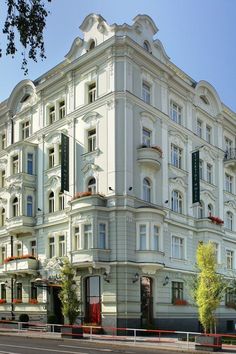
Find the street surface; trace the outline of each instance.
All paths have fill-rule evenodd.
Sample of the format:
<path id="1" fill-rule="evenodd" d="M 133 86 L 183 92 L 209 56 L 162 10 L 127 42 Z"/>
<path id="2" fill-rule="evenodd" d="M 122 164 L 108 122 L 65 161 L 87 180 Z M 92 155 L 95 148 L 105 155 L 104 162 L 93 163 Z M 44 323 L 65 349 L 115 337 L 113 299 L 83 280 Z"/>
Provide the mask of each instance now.
<path id="1" fill-rule="evenodd" d="M 0 354 L 55 354 L 53 353 L 62 354 L 100 354 L 104 353 L 119 354 L 148 353 L 167 354 L 167 350 L 159 350 L 152 348 L 143 348 L 128 346 L 127 347 L 116 345 L 104 343 L 93 343 L 89 341 L 71 340 L 55 340 L 35 338 L 29 338 L 14 336 L 0 335 Z M 172 354 L 179 353 L 179 351 L 170 350 Z"/>

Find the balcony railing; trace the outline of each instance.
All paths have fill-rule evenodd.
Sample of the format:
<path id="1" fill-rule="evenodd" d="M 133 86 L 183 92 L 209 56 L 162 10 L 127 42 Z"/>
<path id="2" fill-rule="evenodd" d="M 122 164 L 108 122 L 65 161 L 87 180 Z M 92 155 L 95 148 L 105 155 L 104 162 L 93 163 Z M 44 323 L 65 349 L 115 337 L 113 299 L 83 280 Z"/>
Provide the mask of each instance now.
<path id="1" fill-rule="evenodd" d="M 36 258 L 32 256 L 28 256 L 28 258 L 26 254 L 26 256 L 18 257 L 10 257 L 5 260 L 3 265 L 1 267 L 1 271 L 0 273 L 5 273 L 3 272 L 10 273 L 17 273 L 34 274 L 36 271 L 38 267 L 38 262 Z"/>
<path id="2" fill-rule="evenodd" d="M 230 149 L 226 151 L 225 150 L 224 158 L 224 162 L 227 167 L 230 167 L 234 169 L 236 168 L 236 149 L 234 148 L 232 148 Z"/>

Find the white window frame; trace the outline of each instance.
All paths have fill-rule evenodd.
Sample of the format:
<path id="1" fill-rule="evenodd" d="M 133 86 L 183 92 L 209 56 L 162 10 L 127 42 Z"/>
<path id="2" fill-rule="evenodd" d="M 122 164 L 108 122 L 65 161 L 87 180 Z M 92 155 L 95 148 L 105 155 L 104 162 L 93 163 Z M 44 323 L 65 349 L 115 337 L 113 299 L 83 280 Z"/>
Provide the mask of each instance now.
<path id="1" fill-rule="evenodd" d="M 22 140 L 27 139 L 30 135 L 30 120 L 27 120 L 21 123 L 22 136 Z"/>
<path id="2" fill-rule="evenodd" d="M 225 173 L 225 190 L 230 193 L 233 193 L 233 176 L 229 175 L 231 174 Z"/>
<path id="3" fill-rule="evenodd" d="M 142 251 L 147 251 L 149 247 L 148 248 L 148 243 L 147 236 L 149 229 L 149 224 L 144 222 L 141 222 L 137 223 L 137 250 Z M 141 241 L 141 239 L 144 235 L 144 241 Z M 141 228 L 144 228 L 143 232 L 142 230 L 141 232 Z"/>
<path id="4" fill-rule="evenodd" d="M 231 211 L 227 211 L 226 214 L 226 219 L 225 226 L 228 230 L 232 231 L 233 229 L 233 213 Z"/>
<path id="5" fill-rule="evenodd" d="M 55 147 L 53 146 L 54 147 L 49 147 L 48 152 L 48 165 L 49 169 L 54 167 L 55 165 Z"/>
<path id="6" fill-rule="evenodd" d="M 30 243 L 30 251 L 32 256 L 36 257 L 37 255 L 37 241 L 35 240 L 31 240 Z"/>
<path id="7" fill-rule="evenodd" d="M 12 156 L 12 174 L 16 174 L 19 173 L 19 154 L 16 154 Z"/>
<path id="8" fill-rule="evenodd" d="M 97 85 L 95 81 L 90 83 L 89 83 L 87 87 L 88 95 L 88 102 L 89 104 L 95 102 L 95 101 L 97 97 Z"/>
<path id="9" fill-rule="evenodd" d="M 202 138 L 203 134 L 203 124 L 202 120 L 198 119 L 197 120 L 197 136 L 201 138 Z"/>
<path id="10" fill-rule="evenodd" d="M 48 107 L 48 119 L 49 125 L 53 124 L 56 120 L 56 108 L 55 104 Z"/>
<path id="11" fill-rule="evenodd" d="M 181 148 L 174 144 L 171 144 L 171 164 L 176 167 L 180 169 L 182 168 L 182 154 L 183 150 Z"/>
<path id="12" fill-rule="evenodd" d="M 83 226 L 79 225 L 77 226 L 75 226 L 74 229 L 74 250 L 76 251 L 81 249 L 82 248 L 81 245 L 81 227 Z"/>
<path id="13" fill-rule="evenodd" d="M 206 125 L 206 140 L 210 145 L 212 142 L 212 127 L 208 125 Z"/>
<path id="14" fill-rule="evenodd" d="M 181 106 L 175 102 L 171 100 L 170 105 L 170 116 L 171 120 L 179 124 L 182 124 L 182 111 L 183 111 Z"/>
<path id="15" fill-rule="evenodd" d="M 66 256 L 66 238 L 64 234 L 63 235 L 59 235 L 58 238 L 58 255 L 59 257 L 63 257 Z"/>
<path id="16" fill-rule="evenodd" d="M 151 147 L 152 141 L 152 131 L 149 129 L 145 127 L 143 127 L 142 130 L 142 145 L 145 147 Z"/>
<path id="17" fill-rule="evenodd" d="M 49 236 L 48 242 L 48 246 L 49 258 L 51 258 L 55 256 L 56 255 L 55 250 L 56 252 L 55 243 L 55 236 Z"/>
<path id="18" fill-rule="evenodd" d="M 107 247 L 107 223 L 105 222 L 99 222 L 98 225 L 98 248 L 101 249 L 106 249 Z M 100 226 L 104 226 L 104 227 L 103 231 Z"/>
<path id="19" fill-rule="evenodd" d="M 151 85 L 145 81 L 143 81 L 142 84 L 142 99 L 145 103 L 150 104 L 151 104 Z"/>
<path id="20" fill-rule="evenodd" d="M 151 180 L 147 177 L 145 177 L 144 179 L 143 177 L 142 184 L 142 188 L 143 200 L 150 203 L 152 200 L 152 184 Z"/>
<path id="21" fill-rule="evenodd" d="M 82 241 L 83 245 L 83 249 L 84 249 L 88 250 L 92 248 L 93 244 L 93 228 L 91 223 L 89 224 L 84 224 L 83 227 L 83 239 Z"/>
<path id="22" fill-rule="evenodd" d="M 209 184 L 213 184 L 213 165 L 212 165 L 208 163 L 207 162 L 206 171 L 206 175 L 207 181 Z"/>
<path id="23" fill-rule="evenodd" d="M 229 249 L 226 249 L 226 268 L 229 270 L 233 270 L 234 268 L 234 251 Z"/>
<path id="24" fill-rule="evenodd" d="M 181 192 L 177 190 L 173 190 L 171 194 L 171 210 L 178 213 L 183 213 L 183 197 Z"/>
<path id="25" fill-rule="evenodd" d="M 186 240 L 184 237 L 181 237 L 176 235 L 172 235 L 171 238 L 171 254 L 172 258 L 180 260 L 185 260 L 185 256 L 186 252 L 185 253 L 186 244 L 185 246 Z"/>
<path id="26" fill-rule="evenodd" d="M 12 216 L 14 217 L 18 217 L 19 215 L 19 197 L 15 196 L 12 200 Z"/>
<path id="27" fill-rule="evenodd" d="M 66 109 L 65 100 L 63 100 L 65 99 L 61 100 L 58 102 L 59 118 L 59 119 L 63 119 L 66 115 Z"/>
<path id="28" fill-rule="evenodd" d="M 87 131 L 87 140 L 88 150 L 87 148 L 88 153 L 93 152 L 96 150 L 97 146 L 97 131 L 96 127 L 94 127 L 88 130 Z"/>

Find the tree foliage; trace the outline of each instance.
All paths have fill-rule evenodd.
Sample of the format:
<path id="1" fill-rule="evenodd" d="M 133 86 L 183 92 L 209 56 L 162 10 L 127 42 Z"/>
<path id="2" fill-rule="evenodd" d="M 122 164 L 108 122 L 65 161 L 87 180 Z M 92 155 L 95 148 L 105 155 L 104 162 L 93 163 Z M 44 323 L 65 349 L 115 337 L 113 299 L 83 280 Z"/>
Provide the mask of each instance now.
<path id="1" fill-rule="evenodd" d="M 74 324 L 79 312 L 79 307 L 80 303 L 77 296 L 76 286 L 74 278 L 75 274 L 75 270 L 73 268 L 72 264 L 67 260 L 65 260 L 63 266 L 61 270 L 62 283 L 62 287 L 59 296 L 62 303 L 62 312 L 64 316 L 68 319 L 70 325 Z"/>
<path id="2" fill-rule="evenodd" d="M 46 19 L 49 13 L 49 12 L 45 7 L 45 2 L 51 2 L 51 0 L 5 0 L 7 8 L 7 15 L 2 30 L 3 34 L 5 34 L 7 39 L 6 46 L 6 50 L 5 54 L 14 57 L 18 50 L 17 43 L 18 37 L 23 50 L 21 53 L 23 57 L 22 62 L 22 68 L 25 74 L 28 72 L 27 66 L 29 58 L 37 62 L 38 55 L 41 59 L 45 59 L 45 53 L 43 33 L 46 25 Z M 2 48 L 0 48 L 0 57 L 2 56 L 3 52 Z"/>
<path id="3" fill-rule="evenodd" d="M 217 266 L 215 245 L 210 242 L 206 244 L 200 243 L 197 249 L 197 264 L 199 271 L 199 273 L 196 281 L 196 285 L 194 297 L 198 306 L 199 318 L 200 321 L 203 326 L 206 333 L 212 333 L 214 328 L 216 327 L 216 321 L 215 312 L 220 303 L 222 297 L 223 291 L 225 288 L 225 283 L 221 275 L 217 274 L 216 268 Z"/>

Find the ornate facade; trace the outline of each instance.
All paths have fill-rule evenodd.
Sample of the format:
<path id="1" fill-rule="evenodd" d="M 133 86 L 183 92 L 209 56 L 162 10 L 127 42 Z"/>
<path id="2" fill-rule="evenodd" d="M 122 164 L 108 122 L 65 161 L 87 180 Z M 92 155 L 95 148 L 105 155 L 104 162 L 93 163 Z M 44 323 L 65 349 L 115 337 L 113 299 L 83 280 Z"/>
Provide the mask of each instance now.
<path id="1" fill-rule="evenodd" d="M 236 194 L 235 113 L 222 103 L 215 89 L 205 81 L 196 82 L 170 61 L 160 40 L 155 38 L 158 30 L 151 18 L 145 15 L 136 15 L 132 25 L 110 25 L 99 15 L 91 14 L 85 18 L 80 28 L 84 38 L 76 38 L 64 60 L 35 81 L 24 80 L 14 88 L 9 98 L 0 105 L 0 318 L 18 317 L 22 313 L 28 313 L 33 320 L 46 320 L 51 313 L 57 315 L 55 321 L 62 322 L 58 293 L 60 289 L 59 269 L 62 258 L 68 256 L 76 270 L 76 280 L 81 301 L 81 320 L 88 323 L 117 327 L 129 327 L 152 326 L 166 329 L 199 330 L 197 310 L 188 290 L 189 279 L 195 271 L 197 242 L 212 240 L 215 244 L 219 272 L 233 278 L 236 266 Z M 230 330 L 234 328 L 236 316 L 230 305 L 235 302 L 234 293 L 229 291 L 217 312 L 219 330 Z M 61 133 L 69 136 L 69 192 L 61 193 Z M 201 204 L 192 205 L 192 170 L 191 153 L 200 150 Z"/>

